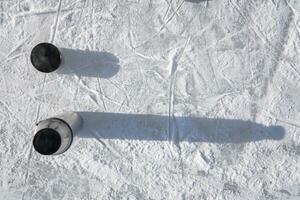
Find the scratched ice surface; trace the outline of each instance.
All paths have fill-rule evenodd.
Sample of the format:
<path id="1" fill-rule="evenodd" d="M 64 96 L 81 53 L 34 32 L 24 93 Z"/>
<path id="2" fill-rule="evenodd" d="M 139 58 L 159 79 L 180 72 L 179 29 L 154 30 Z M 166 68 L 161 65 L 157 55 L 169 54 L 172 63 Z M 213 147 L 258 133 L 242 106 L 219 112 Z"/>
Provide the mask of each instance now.
<path id="1" fill-rule="evenodd" d="M 66 200 L 93 199 L 201 199 L 214 200 L 229 199 L 300 199 L 300 193 L 300 3 L 296 0 L 128 0 L 22 0 L 16 1 L 0 0 L 0 200 L 62 199 Z M 32 147 L 34 123 L 40 120 L 65 111 L 79 111 L 84 119 L 84 126 L 67 153 L 57 156 L 40 156 Z M 31 65 L 29 58 L 31 49 L 40 42 L 50 42 L 60 47 L 64 58 L 64 64 L 58 71 L 48 74 L 39 73 Z"/>

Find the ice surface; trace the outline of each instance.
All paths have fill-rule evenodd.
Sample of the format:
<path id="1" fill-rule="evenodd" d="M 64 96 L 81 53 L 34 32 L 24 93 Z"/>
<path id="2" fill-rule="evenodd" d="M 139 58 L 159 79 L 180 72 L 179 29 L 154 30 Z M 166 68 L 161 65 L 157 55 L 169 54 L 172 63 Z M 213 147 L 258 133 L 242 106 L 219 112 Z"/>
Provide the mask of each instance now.
<path id="1" fill-rule="evenodd" d="M 0 199 L 24 200 L 71 199 L 205 199 L 209 200 L 234 199 L 300 199 L 300 70 L 299 47 L 300 3 L 296 0 L 173 0 L 101 0 L 36 0 L 10 1 L 2 0 L 0 6 Z M 42 156 L 33 150 L 32 143 L 34 126 L 37 121 L 60 114 L 66 111 L 79 111 L 84 119 L 84 127 L 68 151 L 58 156 Z M 31 66 L 29 57 L 32 47 L 41 42 L 50 42 L 58 46 L 64 55 L 62 68 L 53 73 L 47 74 L 40 73 Z"/>

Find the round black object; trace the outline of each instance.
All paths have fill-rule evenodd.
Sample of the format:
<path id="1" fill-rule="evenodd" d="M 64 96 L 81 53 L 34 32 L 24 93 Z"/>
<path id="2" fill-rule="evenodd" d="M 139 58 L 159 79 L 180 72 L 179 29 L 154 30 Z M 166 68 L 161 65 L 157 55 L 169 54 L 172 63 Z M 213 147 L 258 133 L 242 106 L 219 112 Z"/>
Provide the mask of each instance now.
<path id="1" fill-rule="evenodd" d="M 61 144 L 61 138 L 59 134 L 54 130 L 49 128 L 45 128 L 37 132 L 35 136 L 34 135 L 33 145 L 36 151 L 44 155 L 50 155 L 56 152 L 59 148 Z"/>
<path id="2" fill-rule="evenodd" d="M 47 73 L 55 71 L 60 65 L 61 63 L 61 56 L 60 52 L 57 47 L 52 44 L 48 43 L 41 43 L 37 45 L 32 49 L 30 58 L 31 60 L 32 65 L 39 71 L 42 72 Z"/>

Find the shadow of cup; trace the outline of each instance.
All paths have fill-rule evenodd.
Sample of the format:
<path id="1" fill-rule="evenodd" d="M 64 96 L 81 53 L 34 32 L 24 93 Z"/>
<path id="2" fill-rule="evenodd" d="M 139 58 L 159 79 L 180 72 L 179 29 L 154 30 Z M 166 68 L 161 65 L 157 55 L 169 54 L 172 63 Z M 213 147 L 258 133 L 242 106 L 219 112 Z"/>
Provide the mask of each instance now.
<path id="1" fill-rule="evenodd" d="M 105 78 L 109 78 L 113 76 L 118 73 L 120 67 L 119 63 L 119 59 L 114 55 L 110 53 L 106 52 L 89 51 L 70 49 L 65 48 L 61 48 L 60 50 L 62 57 L 62 64 L 57 72 L 63 74 L 70 75 L 75 74 L 81 76 L 96 77 Z"/>
<path id="2" fill-rule="evenodd" d="M 176 138 L 172 138 L 177 142 L 185 141 L 192 142 L 202 142 L 223 144 L 226 143 L 237 144 L 265 140 L 280 140 L 284 138 L 285 134 L 284 128 L 280 126 L 267 126 L 254 122 L 235 119 L 210 118 L 192 117 L 187 116 L 178 117 L 174 117 L 172 122 L 169 121 L 169 116 L 152 115 L 142 114 L 111 113 L 93 112 L 78 112 L 84 121 L 84 125 L 78 136 L 84 138 L 97 137 L 103 139 L 114 139 L 156 141 L 167 141 L 171 139 L 169 133 L 171 131 L 176 131 Z"/>

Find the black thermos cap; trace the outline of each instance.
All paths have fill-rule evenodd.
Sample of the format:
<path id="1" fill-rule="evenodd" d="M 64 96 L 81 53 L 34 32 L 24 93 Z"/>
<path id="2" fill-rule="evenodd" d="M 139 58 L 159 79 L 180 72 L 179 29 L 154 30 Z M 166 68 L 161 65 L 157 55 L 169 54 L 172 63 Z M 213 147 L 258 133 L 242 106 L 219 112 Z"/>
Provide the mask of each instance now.
<path id="1" fill-rule="evenodd" d="M 52 44 L 48 43 L 41 43 L 37 45 L 32 49 L 30 57 L 32 65 L 39 71 L 42 72 L 47 73 L 52 72 L 59 68 L 59 67 L 61 63 L 61 56 L 60 52 L 58 48 Z"/>

